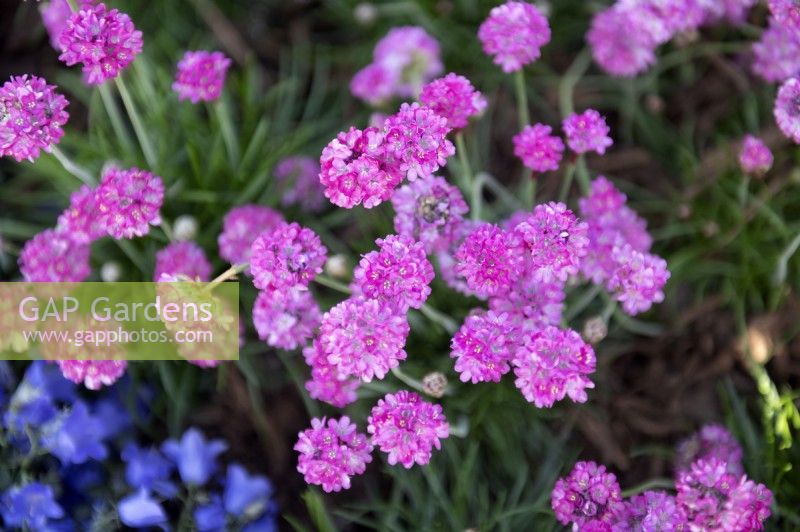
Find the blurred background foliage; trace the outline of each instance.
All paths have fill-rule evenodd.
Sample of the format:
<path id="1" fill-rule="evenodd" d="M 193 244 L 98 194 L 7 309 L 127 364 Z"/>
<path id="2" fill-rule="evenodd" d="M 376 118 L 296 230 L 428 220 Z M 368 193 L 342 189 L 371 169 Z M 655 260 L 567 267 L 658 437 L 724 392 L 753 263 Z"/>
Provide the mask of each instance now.
<path id="1" fill-rule="evenodd" d="M 625 490 L 652 479 L 670 478 L 672 445 L 704 422 L 724 420 L 744 445 L 749 476 L 770 486 L 778 504 L 769 529 L 796 530 L 800 525 L 800 459 L 798 402 L 800 351 L 797 290 L 800 283 L 800 173 L 797 150 L 779 134 L 770 115 L 774 89 L 749 75 L 746 50 L 765 20 L 765 9 L 755 10 L 750 27 L 714 27 L 661 48 L 659 65 L 635 80 L 613 80 L 585 61 L 584 36 L 591 14 L 607 2 L 561 0 L 548 3 L 553 37 L 541 60 L 525 71 L 533 120 L 557 125 L 565 106 L 594 107 L 609 117 L 616 145 L 605 158 L 589 158 L 591 172 L 612 177 L 650 224 L 658 253 L 667 258 L 672 274 L 665 301 L 641 321 L 617 319 L 598 348 L 597 386 L 586 405 L 563 404 L 551 410 L 538 410 L 524 401 L 508 378 L 503 385 L 462 385 L 452 371 L 447 331 L 414 313 L 404 372 L 417 378 L 437 369 L 449 377 L 452 392 L 442 400 L 448 418 L 465 437 L 450 437 L 428 467 L 404 470 L 375 461 L 349 492 L 331 496 L 307 489 L 294 469 L 293 441 L 310 416 L 334 414 L 334 410 L 310 400 L 302 387 L 306 370 L 300 354 L 274 351 L 258 341 L 248 322 L 248 342 L 237 365 L 208 372 L 182 363 L 131 364 L 135 380 L 165 389 L 154 406 L 159 422 L 143 428 L 153 435 L 175 434 L 191 422 L 232 442 L 231 456 L 275 480 L 285 524 L 302 530 L 365 527 L 389 530 L 487 530 L 556 529 L 548 498 L 553 483 L 577 458 L 601 460 L 617 473 Z M 198 240 L 219 273 L 225 266 L 217 256 L 216 240 L 225 211 L 248 201 L 278 207 L 280 191 L 271 174 L 277 161 L 295 153 L 314 157 L 339 130 L 365 125 L 371 111 L 348 95 L 351 75 L 369 61 L 374 43 L 394 25 L 419 24 L 440 41 L 446 70 L 467 75 L 491 102 L 485 116 L 466 131 L 471 167 L 489 173 L 513 192 L 522 173 L 509 141 L 518 130 L 512 78 L 501 73 L 482 52 L 474 34 L 494 2 L 464 0 L 363 3 L 359 1 L 113 1 L 111 5 L 129 13 L 145 37 L 144 53 L 124 76 L 156 155 L 154 169 L 168 184 L 163 215 L 168 221 L 189 213 L 199 220 Z M 61 86 L 70 100 L 71 121 L 61 147 L 95 175 L 108 163 L 148 166 L 115 87 L 92 91 L 82 84 L 77 70 L 63 67 L 50 47 L 33 1 L 0 3 L 0 76 L 34 72 Z M 4 279 L 16 279 L 15 257 L 25 240 L 53 223 L 79 183 L 48 155 L 31 164 L 0 161 L 0 236 L 6 244 L 0 263 Z M 390 204 L 371 210 L 329 208 L 313 218 L 291 209 L 285 216 L 313 228 L 332 252 L 348 255 L 351 266 L 380 236 L 393 231 Z M 180 103 L 169 89 L 177 59 L 185 49 L 222 49 L 235 60 L 222 100 L 209 106 Z M 122 265 L 124 280 L 150 280 L 155 253 L 168 239 L 156 230 L 147 239 L 96 242 L 92 251 L 94 271 L 110 260 Z M 775 168 L 763 180 L 749 181 L 735 165 L 736 141 L 747 132 L 762 135 L 776 154 Z M 477 302 L 455 295 L 437 279 L 429 304 L 460 321 Z M 364 399 L 346 410 L 361 425 L 374 398 L 403 384 L 392 377 L 361 389 Z M 514 211 L 514 202 L 487 191 L 485 215 L 498 220 Z M 541 178 L 539 199 L 556 197 L 563 176 L 559 172 Z M 569 323 L 579 330 L 604 304 L 591 301 Z M 342 299 L 334 290 L 316 287 L 325 308 Z M 242 283 L 243 314 L 248 316 L 256 291 Z M 459 171 L 455 158 L 446 172 Z"/>

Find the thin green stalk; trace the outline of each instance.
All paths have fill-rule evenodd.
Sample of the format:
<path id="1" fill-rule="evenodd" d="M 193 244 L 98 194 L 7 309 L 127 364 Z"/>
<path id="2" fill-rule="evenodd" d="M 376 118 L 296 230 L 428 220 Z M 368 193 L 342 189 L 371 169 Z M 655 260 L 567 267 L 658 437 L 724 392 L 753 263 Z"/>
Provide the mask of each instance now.
<path id="1" fill-rule="evenodd" d="M 124 81 L 120 75 L 114 79 L 126 109 L 133 125 L 134 130 L 143 152 L 146 160 L 151 170 L 155 170 L 157 161 L 155 152 L 137 109 Z"/>
<path id="2" fill-rule="evenodd" d="M 585 158 L 583 154 L 578 156 L 576 163 L 576 171 L 582 194 L 587 195 L 590 193 L 591 187 L 591 180 Z"/>
<path id="3" fill-rule="evenodd" d="M 458 155 L 460 167 L 461 167 L 461 175 L 462 187 L 465 193 L 469 193 L 471 189 L 473 177 L 469 161 L 466 147 L 462 131 L 459 131 L 456 135 L 456 147 Z"/>
<path id="4" fill-rule="evenodd" d="M 116 102 L 107 84 L 101 84 L 98 88 L 102 100 L 107 113 L 109 117 L 116 136 L 128 153 L 134 153 L 134 148 L 133 143 L 126 127 L 123 122 L 122 117 Z"/>
<path id="5" fill-rule="evenodd" d="M 390 370 L 393 375 L 401 381 L 410 387 L 418 391 L 425 393 L 425 389 L 420 381 L 411 377 L 405 373 L 398 367 L 395 367 Z"/>
<path id="6" fill-rule="evenodd" d="M 565 203 L 569 195 L 570 190 L 573 182 L 576 171 L 577 165 L 573 163 L 568 165 L 566 169 L 559 193 L 558 200 L 560 202 Z"/>
<path id="7" fill-rule="evenodd" d="M 516 71 L 514 75 L 518 113 L 519 126 L 520 130 L 530 123 L 530 118 L 529 114 L 527 92 L 525 82 L 524 73 L 522 69 Z"/>
<path id="8" fill-rule="evenodd" d="M 574 112 L 573 96 L 576 85 L 583 76 L 591 63 L 591 58 L 588 49 L 584 49 L 575 59 L 563 76 L 559 85 L 558 96 L 559 94 L 559 108 L 563 118 Z"/>
<path id="9" fill-rule="evenodd" d="M 675 485 L 674 480 L 665 478 L 655 478 L 621 492 L 621 496 L 625 498 L 642 493 L 649 490 L 658 489 L 674 489 Z"/>
<path id="10" fill-rule="evenodd" d="M 235 277 L 249 266 L 249 263 L 243 263 L 234 265 L 211 281 L 204 289 L 210 292 L 220 284 L 226 281 Z"/>
<path id="11" fill-rule="evenodd" d="M 530 210 L 535 206 L 537 185 L 539 183 L 528 168 L 523 174 L 524 184 L 524 192 L 525 204 Z"/>
<path id="12" fill-rule="evenodd" d="M 797 251 L 800 247 L 800 234 L 798 234 L 783 251 L 780 256 L 773 276 L 773 283 L 776 285 L 782 285 L 786 278 L 787 277 L 788 263 L 791 258 Z"/>
<path id="13" fill-rule="evenodd" d="M 518 197 L 511 193 L 506 187 L 490 174 L 483 172 L 479 174 L 485 186 L 497 196 L 510 208 L 514 210 L 522 208 L 522 205 Z"/>
<path id="14" fill-rule="evenodd" d="M 231 117 L 221 97 L 220 99 L 213 104 L 214 111 L 219 122 L 222 135 L 231 163 L 232 168 L 237 169 L 240 157 L 239 143 L 235 133 Z"/>
<path id="15" fill-rule="evenodd" d="M 323 286 L 327 287 L 345 294 L 350 294 L 351 292 L 349 288 L 344 284 L 331 278 L 324 275 L 317 275 L 314 279 L 314 281 Z"/>
<path id="16" fill-rule="evenodd" d="M 73 12 L 78 10 L 75 0 L 67 0 L 67 2 L 70 8 Z"/>
<path id="17" fill-rule="evenodd" d="M 161 223 L 161 228 L 167 238 L 170 242 L 174 242 L 174 233 L 172 229 L 171 225 L 166 219 L 162 218 Z"/>
<path id="18" fill-rule="evenodd" d="M 76 164 L 55 145 L 51 145 L 51 152 L 53 155 L 59 162 L 66 171 L 87 185 L 91 187 L 96 185 L 94 178 L 84 169 Z"/>
<path id="19" fill-rule="evenodd" d="M 472 184 L 471 191 L 471 219 L 476 221 L 481 219 L 483 198 L 483 186 L 485 182 L 486 173 L 481 173 L 476 176 Z"/>

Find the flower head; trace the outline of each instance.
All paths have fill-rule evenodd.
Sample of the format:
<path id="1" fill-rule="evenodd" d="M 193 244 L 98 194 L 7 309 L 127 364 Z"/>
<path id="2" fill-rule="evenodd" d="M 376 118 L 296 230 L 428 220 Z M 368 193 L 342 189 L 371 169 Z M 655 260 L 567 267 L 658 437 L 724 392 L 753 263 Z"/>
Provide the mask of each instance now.
<path id="1" fill-rule="evenodd" d="M 165 510 L 155 497 L 147 489 L 140 489 L 135 493 L 120 500 L 117 506 L 120 520 L 124 525 L 134 528 L 166 527 L 168 520 Z"/>
<path id="2" fill-rule="evenodd" d="M 107 457 L 108 450 L 103 441 L 105 435 L 104 424 L 100 418 L 90 413 L 86 404 L 81 401 L 76 401 L 70 410 L 62 414 L 52 423 L 47 426 L 42 441 L 42 446 L 59 459 L 63 465 L 84 463 L 91 459 L 101 461 Z"/>
<path id="3" fill-rule="evenodd" d="M 486 108 L 487 102 L 481 93 L 475 89 L 467 78 L 449 72 L 447 76 L 433 81 L 424 86 L 418 100 L 425 106 L 430 108 L 437 114 L 447 119 L 448 126 L 453 129 L 461 129 L 466 127 L 470 118 L 481 113 Z"/>
<path id="4" fill-rule="evenodd" d="M 161 178 L 147 171 L 134 168 L 123 170 L 111 166 L 103 175 L 95 195 L 95 203 L 98 213 L 99 223 L 106 227 L 108 234 L 116 239 L 131 238 L 147 234 L 151 225 L 161 224 L 160 211 L 164 197 L 164 186 Z"/>
<path id="5" fill-rule="evenodd" d="M 770 169 L 773 163 L 773 154 L 762 140 L 751 135 L 746 135 L 743 140 L 739 154 L 739 162 L 741 167 L 745 172 L 758 175 L 762 175 Z"/>
<path id="6" fill-rule="evenodd" d="M 454 232 L 469 210 L 459 189 L 440 177 L 433 177 L 426 179 L 418 179 L 397 189 L 391 199 L 395 212 L 394 225 L 396 233 L 420 241 L 428 253 L 447 249 L 454 238 Z"/>
<path id="7" fill-rule="evenodd" d="M 420 178 L 427 178 L 446 164 L 446 160 L 456 152 L 454 146 L 446 137 L 451 129 L 446 118 L 439 115 L 431 109 L 415 103 L 411 104 L 403 103 L 399 111 L 387 119 L 384 126 L 384 143 L 385 153 L 393 167 L 410 181 Z"/>
<path id="8" fill-rule="evenodd" d="M 177 68 L 176 78 L 171 88 L 177 93 L 179 100 L 189 99 L 193 104 L 202 101 L 214 101 L 220 97 L 225 81 L 227 71 L 232 61 L 219 51 L 210 52 L 204 51 L 187 51 L 179 62 Z"/>
<path id="9" fill-rule="evenodd" d="M 592 347 L 584 342 L 578 333 L 572 330 L 562 330 L 555 326 L 549 326 L 540 330 L 526 333 L 512 361 L 516 377 L 515 384 L 529 402 L 533 402 L 538 408 L 549 407 L 566 396 L 576 402 L 585 402 L 587 398 L 586 390 L 595 386 L 588 376 L 595 372 L 596 360 Z"/>
<path id="10" fill-rule="evenodd" d="M 259 475 L 250 475 L 245 468 L 238 464 L 230 464 L 228 468 L 224 484 L 225 486 L 223 498 L 224 509 L 229 514 L 238 518 L 259 514 L 268 508 L 273 491 L 273 487 L 267 478 Z"/>
<path id="11" fill-rule="evenodd" d="M 402 176 L 394 166 L 386 163 L 384 138 L 377 128 L 370 127 L 364 130 L 353 128 L 346 132 L 342 132 L 323 149 L 320 161 L 321 170 L 319 177 L 321 184 L 325 187 L 324 194 L 335 205 L 348 209 L 363 203 L 366 208 L 373 208 L 391 197 L 392 192 L 402 180 Z"/>
<path id="12" fill-rule="evenodd" d="M 123 360 L 58 360 L 56 361 L 64 377 L 78 384 L 83 383 L 87 389 L 97 390 L 105 386 L 110 386 L 120 378 L 125 372 L 127 368 L 127 361 Z"/>
<path id="13" fill-rule="evenodd" d="M 263 290 L 286 290 L 294 288 L 305 289 L 317 274 L 321 273 L 326 259 L 327 250 L 313 231 L 296 223 L 282 223 L 273 229 L 265 232 L 254 241 L 251 250 L 251 269 L 255 286 Z"/>
<path id="14" fill-rule="evenodd" d="M 0 156 L 11 156 L 18 162 L 26 159 L 32 162 L 40 155 L 40 149 L 50 153 L 52 145 L 57 144 L 64 135 L 63 128 L 70 115 L 65 111 L 68 101 L 41 77 L 24 75 L 12 77 L 0 87 Z"/>
<path id="15" fill-rule="evenodd" d="M 394 394 L 388 394 L 374 406 L 368 419 L 368 431 L 371 435 L 372 442 L 382 451 L 388 454 L 388 461 L 392 466 L 400 462 L 407 470 L 415 464 L 424 465 L 429 463 L 434 448 L 438 450 L 442 447 L 440 440 L 449 437 L 449 426 L 440 406 L 426 402 L 416 393 L 402 390 Z"/>
<path id="16" fill-rule="evenodd" d="M 728 472 L 738 476 L 744 473 L 742 462 L 743 451 L 736 439 L 724 426 L 715 424 L 703 426 L 697 433 L 679 443 L 676 450 L 675 466 L 676 472 L 688 471 L 693 463 L 699 459 L 717 458 L 726 464 Z"/>
<path id="17" fill-rule="evenodd" d="M 364 255 L 354 271 L 354 292 L 370 299 L 376 299 L 382 303 L 390 305 L 399 312 L 405 312 L 409 307 L 420 308 L 431 293 L 429 285 L 434 277 L 433 265 L 427 259 L 423 245 L 407 236 L 389 235 L 385 238 L 376 240 L 379 250 Z"/>
<path id="18" fill-rule="evenodd" d="M 64 510 L 57 502 L 51 486 L 37 482 L 33 482 L 20 486 L 14 486 L 7 489 L 0 498 L 0 514 L 2 514 L 4 525 L 10 528 L 27 529 L 36 531 L 49 529 L 49 521 L 59 519 L 64 516 Z"/>
<path id="19" fill-rule="evenodd" d="M 379 105 L 387 101 L 396 93 L 399 82 L 400 72 L 397 67 L 391 65 L 380 63 L 371 63 L 356 73 L 350 83 L 350 90 L 354 97 L 359 98 L 372 105 Z"/>
<path id="20" fill-rule="evenodd" d="M 581 114 L 571 113 L 563 122 L 563 129 L 567 138 L 567 143 L 572 151 L 581 154 L 593 151 L 601 155 L 605 153 L 606 149 L 614 143 L 608 135 L 610 130 L 603 116 L 593 109 L 588 109 Z"/>
<path id="21" fill-rule="evenodd" d="M 280 213 L 270 208 L 252 204 L 248 204 L 232 208 L 223 219 L 223 229 L 217 240 L 221 257 L 232 264 L 240 264 L 249 262 L 252 244 L 259 235 L 276 227 L 284 221 Z"/>
<path id="22" fill-rule="evenodd" d="M 189 241 L 172 243 L 156 253 L 156 262 L 154 276 L 154 281 L 158 281 L 163 274 L 178 276 L 182 275 L 194 280 L 209 281 L 211 273 L 211 265 L 208 261 L 203 250 L 196 243 Z"/>
<path id="23" fill-rule="evenodd" d="M 400 361 L 406 358 L 404 347 L 410 328 L 404 315 L 400 315 L 390 306 L 373 299 L 364 300 L 351 298 L 340 303 L 323 315 L 319 336 L 320 346 L 329 363 L 336 366 L 342 376 L 353 376 L 369 383 L 375 376 L 381 380 L 391 368 L 397 367 Z"/>
<path id="24" fill-rule="evenodd" d="M 91 270 L 89 263 L 90 250 L 88 244 L 80 244 L 71 239 L 68 234 L 56 230 L 48 229 L 36 235 L 25 244 L 19 256 L 19 266 L 24 279 L 29 282 L 80 282 L 89 276 Z"/>
<path id="25" fill-rule="evenodd" d="M 201 486 L 206 484 L 216 470 L 217 466 L 216 460 L 218 455 L 227 450 L 227 445 L 221 440 L 206 440 L 203 434 L 198 429 L 191 427 L 183 434 L 180 440 L 170 439 L 164 442 L 161 447 L 162 452 L 177 465 L 178 471 L 183 482 L 190 485 Z"/>
<path id="26" fill-rule="evenodd" d="M 510 319 L 523 331 L 530 331 L 543 328 L 549 325 L 558 325 L 561 320 L 561 316 L 564 305 L 565 293 L 563 282 L 537 282 L 529 276 L 523 276 L 509 292 L 490 298 L 489 303 L 490 309 L 498 313 L 507 313 Z"/>
<path id="27" fill-rule="evenodd" d="M 462 326 L 452 339 L 450 357 L 456 359 L 455 370 L 460 374 L 461 382 L 499 382 L 502 376 L 510 370 L 510 362 L 518 346 L 519 329 L 508 314 L 481 310 L 469 314 Z"/>
<path id="28" fill-rule="evenodd" d="M 57 230 L 66 234 L 77 243 L 90 243 L 106 235 L 106 228 L 100 224 L 95 205 L 95 190 L 84 185 L 70 195 L 70 206 L 58 217 Z"/>
<path id="29" fill-rule="evenodd" d="M 656 61 L 655 50 L 659 43 L 665 40 L 665 30 L 662 22 L 651 15 L 641 10 L 626 8 L 616 4 L 611 7 L 597 13 L 591 21 L 591 25 L 586 37 L 591 49 L 594 60 L 605 70 L 612 75 L 622 77 L 633 77 L 649 68 Z"/>
<path id="30" fill-rule="evenodd" d="M 488 223 L 480 226 L 468 235 L 458 249 L 455 255 L 456 263 L 455 272 L 463 276 L 469 288 L 480 297 L 488 297 L 504 293 L 510 290 L 522 273 L 523 263 L 521 255 L 519 238 L 513 233 L 504 231 L 496 226 Z"/>
<path id="31" fill-rule="evenodd" d="M 607 284 L 607 288 L 612 292 L 628 314 L 633 315 L 649 310 L 653 303 L 660 303 L 664 298 L 663 288 L 670 276 L 666 261 L 658 256 L 637 251 L 627 244 L 613 248 L 612 259 L 618 265 Z"/>
<path id="32" fill-rule="evenodd" d="M 661 491 L 647 491 L 641 494 L 636 495 L 621 504 L 617 504 L 612 508 L 613 516 L 611 520 L 611 531 L 616 532 L 626 532 L 649 531 L 678 532 L 689 529 L 687 519 L 681 507 L 677 505 L 675 497 Z"/>
<path id="33" fill-rule="evenodd" d="M 777 123 L 784 135 L 792 140 L 797 144 L 800 144 L 800 79 L 796 78 L 791 78 L 784 82 L 778 91 L 774 107 L 774 115 Z"/>
<path id="34" fill-rule="evenodd" d="M 360 380 L 347 375 L 336 366 L 328 361 L 328 355 L 322 348 L 318 336 L 311 345 L 304 348 L 303 353 L 306 363 L 311 367 L 311 380 L 306 382 L 305 387 L 311 398 L 319 400 L 340 408 L 354 402 L 357 398 L 356 392 L 360 384 Z"/>
<path id="35" fill-rule="evenodd" d="M 39 10 L 42 17 L 42 21 L 49 36 L 51 46 L 58 51 L 60 50 L 59 39 L 61 33 L 65 28 L 68 20 L 73 13 L 68 0 L 51 0 L 48 2 L 40 4 Z"/>
<path id="36" fill-rule="evenodd" d="M 614 474 L 607 471 L 605 467 L 592 462 L 581 461 L 576 463 L 569 475 L 557 481 L 551 495 L 551 505 L 559 522 L 565 525 L 573 524 L 582 530 L 589 530 L 591 526 L 611 522 L 615 508 L 621 504 L 621 496 L 620 487 Z"/>
<path id="37" fill-rule="evenodd" d="M 563 141 L 558 137 L 551 135 L 552 127 L 541 124 L 527 126 L 513 138 L 514 148 L 514 154 L 521 159 L 525 166 L 538 172 L 554 171 L 558 169 L 564 149 Z"/>
<path id="38" fill-rule="evenodd" d="M 754 57 L 752 68 L 755 73 L 767 81 L 772 83 L 781 82 L 800 74 L 800 39 L 797 34 L 797 30 L 778 23 L 771 19 L 768 28 L 763 31 L 759 40 L 753 44 L 752 49 Z"/>
<path id="39" fill-rule="evenodd" d="M 275 168 L 274 173 L 276 179 L 284 185 L 285 189 L 281 201 L 282 206 L 298 205 L 305 212 L 316 212 L 322 209 L 325 199 L 324 192 L 319 180 L 320 168 L 319 163 L 312 158 L 299 156 L 293 156 L 281 160 Z"/>
<path id="40" fill-rule="evenodd" d="M 500 66 L 507 73 L 519 70 L 528 64 L 535 62 L 541 55 L 540 49 L 551 40 L 551 32 L 547 19 L 538 8 L 527 2 L 510 1 L 492 9 L 488 17 L 479 28 L 478 37 L 486 54 L 494 57 L 494 63 Z"/>
<path id="41" fill-rule="evenodd" d="M 768 0 L 767 3 L 769 8 L 777 23 L 787 28 L 796 32 L 800 27 L 800 2 L 797 0 Z"/>
<path id="42" fill-rule="evenodd" d="M 265 341 L 271 346 L 289 350 L 294 349 L 303 344 L 311 337 L 321 321 L 321 313 L 317 304 L 310 292 L 294 289 L 282 291 L 261 291 L 256 299 L 253 309 L 253 322 L 260 338 Z"/>
<path id="43" fill-rule="evenodd" d="M 126 463 L 125 474 L 125 482 L 134 489 L 144 489 L 158 493 L 166 497 L 171 497 L 177 494 L 177 487 L 169 480 L 174 468 L 174 464 L 165 458 L 160 451 L 154 448 L 142 448 L 130 442 L 122 449 L 121 458 Z"/>
<path id="44" fill-rule="evenodd" d="M 142 33 L 135 28 L 129 16 L 114 9 L 108 10 L 103 3 L 84 2 L 78 11 L 72 14 L 59 37 L 61 54 L 58 58 L 69 66 L 79 63 L 83 64 L 83 71 L 86 82 L 92 85 L 98 85 L 107 80 L 115 77 L 132 62 L 142 49 Z"/>
<path id="45" fill-rule="evenodd" d="M 372 445 L 366 435 L 358 432 L 356 427 L 346 415 L 338 419 L 312 418 L 311 427 L 300 433 L 294 448 L 299 454 L 297 470 L 304 475 L 305 481 L 310 484 L 320 485 L 325 492 L 340 491 L 351 487 L 351 477 L 362 474 L 366 470 L 366 465 L 372 461 Z"/>
<path id="46" fill-rule="evenodd" d="M 577 275 L 582 258 L 586 255 L 589 241 L 587 235 L 588 227 L 586 223 L 581 221 L 562 203 L 552 202 L 536 206 L 533 213 L 515 227 L 513 231 L 521 239 L 529 253 L 526 258 L 529 275 L 537 282 L 550 283 L 558 281 L 565 282 L 570 275 Z"/>

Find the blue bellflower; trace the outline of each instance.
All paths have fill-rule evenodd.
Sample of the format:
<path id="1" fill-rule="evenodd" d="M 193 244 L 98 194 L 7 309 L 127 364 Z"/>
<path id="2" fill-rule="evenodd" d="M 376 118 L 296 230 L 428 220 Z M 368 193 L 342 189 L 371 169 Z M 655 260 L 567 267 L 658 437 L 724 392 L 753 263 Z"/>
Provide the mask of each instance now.
<path id="1" fill-rule="evenodd" d="M 0 500 L 0 508 L 5 526 L 9 528 L 27 528 L 37 532 L 49 529 L 48 525 L 54 520 L 64 517 L 64 512 L 60 505 L 56 502 L 51 487 L 38 482 L 34 482 L 23 486 L 12 487 L 5 492 Z"/>
<path id="2" fill-rule="evenodd" d="M 188 485 L 200 486 L 206 484 L 211 476 L 217 469 L 216 459 L 218 455 L 227 449 L 227 445 L 221 440 L 213 440 L 207 441 L 201 432 L 193 427 L 185 432 L 179 441 L 172 439 L 165 441 L 162 445 L 162 450 L 165 455 L 177 464 L 178 469 L 181 479 Z"/>

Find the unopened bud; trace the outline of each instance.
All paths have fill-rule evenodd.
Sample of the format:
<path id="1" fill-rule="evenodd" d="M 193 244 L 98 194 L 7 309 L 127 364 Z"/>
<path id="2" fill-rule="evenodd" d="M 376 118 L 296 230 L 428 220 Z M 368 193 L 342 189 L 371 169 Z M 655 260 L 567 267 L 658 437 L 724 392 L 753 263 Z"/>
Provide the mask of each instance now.
<path id="1" fill-rule="evenodd" d="M 325 264 L 325 272 L 332 277 L 337 278 L 344 278 L 348 275 L 349 269 L 348 258 L 344 255 L 338 254 L 330 257 Z"/>
<path id="2" fill-rule="evenodd" d="M 378 18 L 378 10 L 375 5 L 365 2 L 357 5 L 354 10 L 354 17 L 359 24 L 370 25 Z"/>
<path id="3" fill-rule="evenodd" d="M 196 237 L 198 230 L 198 224 L 196 219 L 190 215 L 182 215 L 175 219 L 173 230 L 174 232 L 174 238 L 179 241 L 187 241 L 192 240 Z"/>
<path id="4" fill-rule="evenodd" d="M 446 392 L 448 384 L 447 378 L 440 372 L 431 372 L 424 377 L 422 382 L 424 392 L 434 398 L 441 398 Z"/>
<path id="5" fill-rule="evenodd" d="M 587 320 L 584 325 L 583 336 L 586 341 L 591 344 L 596 344 L 603 340 L 608 334 L 607 325 L 601 316 L 596 316 Z"/>
<path id="6" fill-rule="evenodd" d="M 101 279 L 105 282 L 115 282 L 119 280 L 121 276 L 121 269 L 118 263 L 110 261 L 103 264 L 100 271 L 100 275 Z"/>

